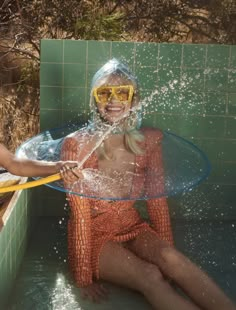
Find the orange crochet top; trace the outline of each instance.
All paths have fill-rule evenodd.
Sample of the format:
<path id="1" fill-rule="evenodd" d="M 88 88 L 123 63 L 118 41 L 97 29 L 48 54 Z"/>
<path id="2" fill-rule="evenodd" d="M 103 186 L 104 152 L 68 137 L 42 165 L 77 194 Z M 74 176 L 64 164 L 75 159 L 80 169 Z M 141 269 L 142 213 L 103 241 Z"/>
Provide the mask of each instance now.
<path id="1" fill-rule="evenodd" d="M 167 202 L 165 197 L 159 198 L 152 198 L 147 200 L 147 208 L 150 219 L 150 224 L 146 222 L 140 217 L 139 213 L 134 207 L 135 200 L 100 200 L 92 198 L 87 198 L 76 195 L 67 194 L 69 201 L 71 213 L 68 224 L 68 258 L 71 270 L 78 286 L 81 287 L 91 284 L 94 278 L 99 279 L 99 256 L 103 246 L 107 241 L 124 242 L 133 239 L 145 231 L 150 231 L 156 234 L 158 238 L 165 240 L 173 245 L 173 239 Z M 144 155 L 135 155 L 136 165 L 135 175 L 130 195 L 134 198 L 139 196 L 141 191 L 146 193 L 147 197 L 153 197 L 158 191 L 163 193 L 163 179 L 164 175 L 163 171 L 161 145 L 162 133 L 156 129 L 141 129 L 145 137 L 144 145 L 145 151 Z M 61 160 L 81 160 L 88 150 L 83 145 L 84 137 L 78 132 L 67 137 L 62 145 Z M 91 168 L 98 169 L 98 158 L 95 151 L 84 164 L 82 168 Z"/>

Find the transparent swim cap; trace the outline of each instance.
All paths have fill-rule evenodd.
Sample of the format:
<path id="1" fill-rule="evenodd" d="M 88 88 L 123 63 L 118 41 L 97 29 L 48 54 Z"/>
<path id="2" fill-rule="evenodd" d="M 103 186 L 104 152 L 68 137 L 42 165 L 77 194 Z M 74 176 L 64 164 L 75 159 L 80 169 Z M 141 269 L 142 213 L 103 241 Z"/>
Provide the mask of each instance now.
<path id="1" fill-rule="evenodd" d="M 101 85 L 104 80 L 111 75 L 117 75 L 131 82 L 135 88 L 136 96 L 138 91 L 138 82 L 137 78 L 133 75 L 127 66 L 115 58 L 113 58 L 103 65 L 95 74 L 93 78 L 91 83 L 90 102 L 90 107 L 92 114 L 92 120 L 90 123 L 91 128 L 95 128 L 96 130 L 103 127 L 106 123 L 101 117 L 97 109 L 93 95 L 92 91 L 95 86 Z M 135 129 L 139 129 L 141 125 L 141 119 L 142 107 L 139 101 L 137 101 L 127 120 L 127 125 L 125 131 L 127 132 L 131 131 Z M 123 132 L 124 127 L 123 129 L 118 123 L 116 127 L 113 131 L 113 133 L 117 132 L 118 133 Z"/>
<path id="2" fill-rule="evenodd" d="M 136 77 L 132 74 L 128 67 L 115 58 L 114 58 L 110 60 L 97 71 L 94 76 L 91 83 L 91 88 L 93 88 L 96 84 L 97 86 L 98 81 L 112 74 L 117 74 L 121 76 L 122 76 L 128 80 L 130 80 L 133 84 L 137 86 L 138 82 Z"/>

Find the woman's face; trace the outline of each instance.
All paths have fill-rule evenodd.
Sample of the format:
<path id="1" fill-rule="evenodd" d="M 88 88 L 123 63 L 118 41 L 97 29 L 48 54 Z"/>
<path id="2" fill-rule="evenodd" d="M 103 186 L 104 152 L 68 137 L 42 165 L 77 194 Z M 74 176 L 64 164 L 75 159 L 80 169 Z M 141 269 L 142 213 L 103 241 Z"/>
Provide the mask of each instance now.
<path id="1" fill-rule="evenodd" d="M 112 124 L 113 123 L 119 121 L 128 117 L 130 109 L 132 105 L 133 93 L 134 89 L 131 82 L 121 77 L 116 75 L 112 75 L 102 82 L 98 87 L 94 88 L 94 95 L 95 101 L 97 105 L 98 110 L 103 119 Z"/>

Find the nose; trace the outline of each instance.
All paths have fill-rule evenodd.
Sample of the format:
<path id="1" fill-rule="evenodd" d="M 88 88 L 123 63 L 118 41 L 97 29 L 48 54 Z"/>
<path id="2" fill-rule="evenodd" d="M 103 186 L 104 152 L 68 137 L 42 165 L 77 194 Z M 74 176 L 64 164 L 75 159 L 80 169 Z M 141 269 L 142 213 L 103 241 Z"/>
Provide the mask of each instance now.
<path id="1" fill-rule="evenodd" d="M 114 93 L 112 93 L 109 95 L 108 102 L 112 102 L 112 100 L 114 97 Z"/>

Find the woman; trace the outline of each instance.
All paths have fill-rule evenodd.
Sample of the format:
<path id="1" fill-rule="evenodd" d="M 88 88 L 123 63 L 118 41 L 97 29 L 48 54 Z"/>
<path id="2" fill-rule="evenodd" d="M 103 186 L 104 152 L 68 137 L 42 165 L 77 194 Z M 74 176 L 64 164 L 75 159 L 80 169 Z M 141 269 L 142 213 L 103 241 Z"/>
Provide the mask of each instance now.
<path id="1" fill-rule="evenodd" d="M 151 224 L 144 222 L 133 206 L 135 197 L 142 191 L 144 196 L 153 197 L 157 187 L 160 192 L 163 186 L 163 177 L 161 151 L 161 143 L 162 135 L 159 130 L 149 129 L 139 130 L 137 83 L 131 72 L 114 58 L 103 66 L 95 75 L 92 82 L 91 99 L 91 108 L 94 114 L 93 123 L 87 129 L 76 132 L 67 137 L 63 143 L 61 156 L 62 160 L 75 160 L 80 162 L 90 151 L 91 155 L 83 166 L 84 171 L 91 168 L 103 175 L 108 182 L 104 182 L 99 186 L 94 188 L 82 180 L 73 185 L 73 191 L 83 191 L 84 197 L 75 195 L 68 195 L 71 209 L 71 214 L 68 225 L 68 241 L 69 263 L 76 282 L 82 288 L 84 296 L 96 300 L 105 297 L 106 293 L 96 280 L 101 279 L 138 291 L 143 294 L 152 306 L 156 309 L 215 309 L 235 309 L 233 305 L 218 287 L 199 269 L 173 247 L 173 239 L 167 202 L 165 198 L 151 198 L 146 201 Z M 174 290 L 170 283 L 170 279 L 186 293 L 189 299 L 185 299 Z M 71 182 L 75 180 L 73 175 L 68 174 L 64 179 L 66 187 L 70 188 Z M 103 143 L 99 145 L 99 138 L 102 133 L 107 133 Z M 85 197 L 104 197 L 109 199 L 103 200 Z M 156 173 L 147 173 L 150 171 L 156 170 Z M 118 182 L 112 182 L 118 177 Z"/>

